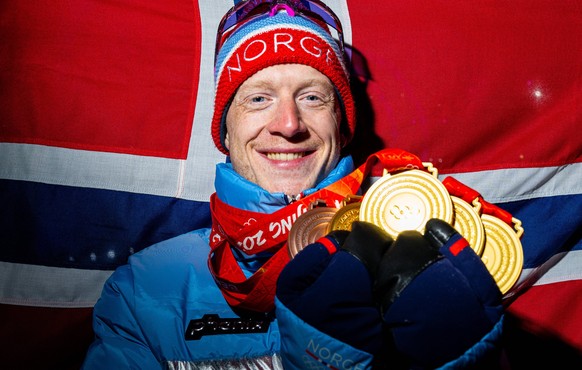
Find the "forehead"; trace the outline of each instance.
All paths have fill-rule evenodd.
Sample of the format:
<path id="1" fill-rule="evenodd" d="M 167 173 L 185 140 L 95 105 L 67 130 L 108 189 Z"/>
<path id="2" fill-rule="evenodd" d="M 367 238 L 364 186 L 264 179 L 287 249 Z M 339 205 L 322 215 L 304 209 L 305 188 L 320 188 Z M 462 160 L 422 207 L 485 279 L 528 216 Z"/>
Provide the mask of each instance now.
<path id="1" fill-rule="evenodd" d="M 242 89 L 265 86 L 275 87 L 279 85 L 304 87 L 309 86 L 318 86 L 327 89 L 333 89 L 332 83 L 329 78 L 314 68 L 310 66 L 299 64 L 281 64 L 262 69 L 247 79 L 239 88 Z"/>

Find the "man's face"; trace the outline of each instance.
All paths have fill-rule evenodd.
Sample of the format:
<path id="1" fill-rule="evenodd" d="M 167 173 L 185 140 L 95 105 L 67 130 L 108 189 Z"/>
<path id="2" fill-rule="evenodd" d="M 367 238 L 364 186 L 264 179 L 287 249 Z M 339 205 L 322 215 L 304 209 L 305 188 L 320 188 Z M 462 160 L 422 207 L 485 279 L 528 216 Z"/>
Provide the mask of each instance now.
<path id="1" fill-rule="evenodd" d="M 339 159 L 341 149 L 339 127 L 341 120 L 341 109 L 331 81 L 324 75 L 312 67 L 298 64 L 287 64 L 268 67 L 253 75 L 240 86 L 227 113 L 226 121 L 227 133 L 224 143 L 230 152 L 231 162 L 236 172 L 270 192 L 282 192 L 289 195 L 295 195 L 321 181 L 336 165 Z"/>

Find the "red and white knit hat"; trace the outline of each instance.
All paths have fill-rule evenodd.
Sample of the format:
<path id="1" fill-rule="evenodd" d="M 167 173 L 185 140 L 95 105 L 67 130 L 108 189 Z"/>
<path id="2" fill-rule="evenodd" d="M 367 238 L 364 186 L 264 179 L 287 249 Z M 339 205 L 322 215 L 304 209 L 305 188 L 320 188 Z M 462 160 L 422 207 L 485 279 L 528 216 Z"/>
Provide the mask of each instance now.
<path id="1" fill-rule="evenodd" d="M 225 154 L 229 154 L 224 142 L 226 131 L 225 119 L 228 109 L 239 86 L 255 73 L 267 67 L 280 64 L 301 64 L 313 67 L 329 78 L 337 90 L 344 115 L 341 130 L 346 144 L 352 138 L 355 128 L 355 110 L 354 101 L 350 87 L 348 67 L 344 54 L 336 42 L 327 31 L 317 24 L 301 16 L 291 16 L 284 12 L 280 12 L 274 15 L 251 21 L 237 29 L 224 43 L 217 54 L 215 66 L 215 78 L 216 84 L 214 108 L 211 131 L 214 142 L 218 149 Z"/>

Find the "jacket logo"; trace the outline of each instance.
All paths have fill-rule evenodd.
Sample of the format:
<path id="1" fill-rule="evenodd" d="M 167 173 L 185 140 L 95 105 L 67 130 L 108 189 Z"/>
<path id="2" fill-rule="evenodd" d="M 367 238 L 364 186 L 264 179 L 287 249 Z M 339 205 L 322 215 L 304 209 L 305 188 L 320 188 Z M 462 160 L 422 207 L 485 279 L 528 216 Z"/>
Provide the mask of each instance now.
<path id="1" fill-rule="evenodd" d="M 205 335 L 231 334 L 250 333 L 263 333 L 267 332 L 272 319 L 266 317 L 264 318 L 225 318 L 221 319 L 218 314 L 206 314 L 200 319 L 196 319 L 190 321 L 186 330 L 185 337 L 186 340 L 198 340 Z"/>

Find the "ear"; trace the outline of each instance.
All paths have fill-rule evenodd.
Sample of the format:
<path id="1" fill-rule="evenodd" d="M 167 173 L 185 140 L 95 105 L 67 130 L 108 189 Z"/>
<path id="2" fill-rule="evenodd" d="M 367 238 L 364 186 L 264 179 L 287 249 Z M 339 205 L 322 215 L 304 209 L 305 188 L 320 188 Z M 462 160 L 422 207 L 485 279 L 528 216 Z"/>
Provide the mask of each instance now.
<path id="1" fill-rule="evenodd" d="M 227 150 L 230 150 L 229 145 L 229 133 L 227 132 L 224 139 L 224 145 Z"/>
<path id="2" fill-rule="evenodd" d="M 342 120 L 342 122 L 339 129 L 339 138 L 340 148 L 342 149 L 344 148 L 350 143 L 352 138 L 349 132 L 348 125 L 347 127 L 347 122 Z"/>
<path id="3" fill-rule="evenodd" d="M 340 136 L 340 147 L 341 149 L 345 148 L 349 141 L 346 136 L 345 134 L 341 133 Z"/>

